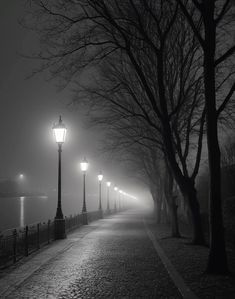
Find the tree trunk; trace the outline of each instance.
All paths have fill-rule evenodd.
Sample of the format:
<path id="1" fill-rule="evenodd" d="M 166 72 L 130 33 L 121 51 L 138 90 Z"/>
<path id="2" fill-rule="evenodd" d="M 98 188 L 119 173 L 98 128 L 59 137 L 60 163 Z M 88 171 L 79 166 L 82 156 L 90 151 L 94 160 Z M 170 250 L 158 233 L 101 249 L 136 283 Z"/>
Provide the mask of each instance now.
<path id="1" fill-rule="evenodd" d="M 160 200 L 157 200 L 155 196 L 154 201 L 154 215 L 156 223 L 159 224 L 161 223 L 161 204 Z"/>
<path id="2" fill-rule="evenodd" d="M 201 226 L 200 215 L 200 207 L 196 195 L 194 184 L 191 184 L 191 179 L 186 175 L 182 172 L 176 160 L 175 151 L 172 140 L 172 133 L 169 121 L 169 116 L 167 110 L 165 95 L 165 91 L 163 77 L 164 79 L 163 55 L 161 51 L 158 55 L 157 74 L 158 83 L 159 87 L 159 98 L 162 111 L 164 116 L 161 120 L 162 125 L 164 134 L 163 135 L 164 144 L 166 152 L 165 154 L 166 156 L 166 166 L 169 167 L 173 174 L 175 179 L 181 190 L 182 194 L 186 195 L 188 199 L 191 203 L 190 208 L 192 209 L 193 223 L 193 228 L 194 234 L 193 239 L 193 243 L 199 245 L 204 245 L 205 243 L 203 231 Z M 195 200 L 195 204 L 191 201 Z"/>
<path id="3" fill-rule="evenodd" d="M 150 188 L 150 190 L 152 197 L 154 205 L 154 209 L 153 213 L 154 217 L 156 223 L 159 224 L 161 223 L 161 211 L 162 197 L 161 190 L 159 190 L 159 186 L 157 186 L 153 184 Z"/>
<path id="4" fill-rule="evenodd" d="M 175 200 L 176 202 L 176 196 L 173 195 L 173 189 L 174 181 L 173 176 L 170 169 L 169 169 L 167 165 L 166 169 L 165 178 L 165 194 L 167 202 L 169 208 L 171 221 L 170 220 L 171 226 L 171 233 L 172 237 L 180 237 L 178 222 L 177 207 Z"/>
<path id="5" fill-rule="evenodd" d="M 165 196 L 162 201 L 162 223 L 168 223 L 168 215 L 166 201 Z"/>
<path id="6" fill-rule="evenodd" d="M 178 220 L 178 216 L 177 211 L 178 207 L 175 201 L 176 197 L 174 195 L 172 198 L 171 211 L 172 227 L 171 226 L 172 231 L 171 233 L 172 237 L 176 237 L 177 238 L 181 237 L 179 230 Z"/>
<path id="7" fill-rule="evenodd" d="M 177 176 L 176 172 L 175 177 L 175 178 L 179 186 L 181 191 L 185 198 L 187 198 L 187 199 L 191 214 L 193 229 L 193 234 L 192 243 L 196 245 L 205 245 L 205 241 L 204 234 L 202 227 L 200 211 L 200 205 L 197 198 L 197 193 L 195 187 L 195 183 L 193 179 L 184 177 L 185 176 Z"/>
<path id="8" fill-rule="evenodd" d="M 214 19 L 214 2 L 212 1 L 205 2 L 205 12 L 204 16 L 205 32 L 204 61 L 204 81 L 205 91 L 206 111 L 207 133 L 208 158 L 209 162 L 210 184 L 209 205 L 210 203 L 210 249 L 207 268 L 207 273 L 220 274 L 227 273 L 228 271 L 227 259 L 225 246 L 221 199 L 221 180 L 220 157 L 220 151 L 218 139 L 216 102 L 215 83 L 215 66 L 214 68 L 215 55 L 216 35 Z"/>
<path id="9" fill-rule="evenodd" d="M 204 234 L 201 221 L 200 211 L 200 207 L 199 203 L 197 199 L 196 190 L 193 183 L 193 186 L 189 186 L 192 185 L 189 183 L 187 195 L 191 216 L 193 227 L 193 241 L 192 239 L 193 244 L 201 245 L 205 245 L 205 241 Z"/>
<path id="10" fill-rule="evenodd" d="M 174 174 L 174 177 L 183 195 L 187 198 L 192 217 L 193 229 L 193 244 L 198 245 L 205 245 L 205 241 L 204 234 L 202 229 L 200 213 L 200 206 L 197 197 L 196 190 L 194 184 L 195 184 L 194 180 L 189 178 L 182 175 L 175 160 L 172 156 L 168 155 L 168 159 L 171 159 L 171 163 L 169 163 L 172 170 Z"/>
<path id="11" fill-rule="evenodd" d="M 161 223 L 161 204 L 159 201 L 158 206 L 156 217 L 156 223 L 159 224 Z"/>

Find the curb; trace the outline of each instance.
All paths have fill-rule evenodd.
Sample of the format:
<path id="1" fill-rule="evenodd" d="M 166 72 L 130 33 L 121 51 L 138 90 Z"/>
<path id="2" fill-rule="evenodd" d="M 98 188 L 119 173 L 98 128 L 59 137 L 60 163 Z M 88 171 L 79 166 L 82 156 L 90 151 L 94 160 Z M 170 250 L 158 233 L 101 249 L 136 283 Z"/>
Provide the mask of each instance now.
<path id="1" fill-rule="evenodd" d="M 159 244 L 156 238 L 152 232 L 151 232 L 146 223 L 145 219 L 143 219 L 145 229 L 147 233 L 147 234 L 151 241 L 155 250 L 160 258 L 168 273 L 183 298 L 184 299 L 199 299 L 190 289 L 185 283 L 185 282 L 182 277 L 179 273 L 175 268 L 168 258 Z"/>

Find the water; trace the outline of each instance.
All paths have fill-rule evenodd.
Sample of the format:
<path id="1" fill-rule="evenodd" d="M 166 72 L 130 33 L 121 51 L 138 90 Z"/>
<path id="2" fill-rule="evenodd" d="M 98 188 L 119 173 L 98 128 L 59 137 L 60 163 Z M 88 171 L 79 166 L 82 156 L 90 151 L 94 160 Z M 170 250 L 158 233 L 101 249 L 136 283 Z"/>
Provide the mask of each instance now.
<path id="1" fill-rule="evenodd" d="M 32 224 L 36 222 L 44 222 L 49 220 L 47 219 L 54 219 L 56 213 L 57 201 L 57 196 L 46 197 L 48 196 L 36 196 L 34 197 L 22 197 L 4 198 L 0 198 L 0 231 L 17 227 L 22 227 L 26 225 Z M 81 200 L 78 201 L 78 199 L 64 196 L 62 202 L 62 206 L 64 215 L 68 216 L 72 214 L 80 213 L 81 209 Z"/>
<path id="2" fill-rule="evenodd" d="M 19 197 L 5 198 L 0 198 L 0 232 L 5 230 L 23 226 L 28 225 L 39 222 L 45 222 L 49 219 L 53 220 L 55 216 L 56 212 L 57 202 L 57 194 L 52 193 L 50 196 Z M 82 195 L 66 194 L 62 194 L 62 208 L 64 216 L 67 216 L 76 214 L 81 213 L 82 207 Z M 91 194 L 87 193 L 87 197 L 86 202 L 88 211 L 93 211 L 97 210 L 98 206 L 98 194 Z M 103 198 L 103 208 L 107 204 Z"/>
<path id="3" fill-rule="evenodd" d="M 22 197 L 4 198 L 0 198 L 0 231 L 2 231 L 11 228 L 18 227 L 22 227 L 27 224 L 31 224 L 37 222 L 41 222 L 46 221 L 53 218 L 55 213 L 55 200 L 49 200 L 49 198 L 45 196 L 38 196 L 34 197 Z"/>

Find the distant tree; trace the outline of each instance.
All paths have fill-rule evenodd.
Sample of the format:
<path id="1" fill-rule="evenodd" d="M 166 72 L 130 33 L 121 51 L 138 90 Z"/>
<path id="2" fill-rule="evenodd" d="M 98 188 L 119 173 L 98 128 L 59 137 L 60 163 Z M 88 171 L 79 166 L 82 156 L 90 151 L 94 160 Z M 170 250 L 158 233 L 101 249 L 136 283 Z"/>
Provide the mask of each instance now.
<path id="1" fill-rule="evenodd" d="M 125 164 L 126 168 L 130 171 L 130 174 L 138 179 L 148 187 L 152 196 L 154 204 L 154 212 L 156 223 L 160 224 L 162 220 L 166 222 L 164 207 L 167 205 L 170 212 L 171 233 L 172 237 L 180 237 L 177 213 L 176 197 L 173 193 L 173 176 L 169 167 L 165 164 L 167 160 L 164 157 L 163 145 L 160 139 L 155 141 L 152 136 L 154 133 L 149 131 L 149 127 L 144 127 L 142 122 L 135 118 L 131 118 L 131 125 L 126 126 L 126 122 L 120 119 L 118 122 L 118 130 L 116 127 L 111 130 L 107 136 L 108 137 L 103 149 L 116 155 L 121 163 Z M 112 120 L 116 117 L 112 114 Z M 105 125 L 109 124 L 106 119 Z M 163 204 L 165 200 L 167 204 Z M 136 121 L 139 125 L 137 126 Z"/>
<path id="2" fill-rule="evenodd" d="M 153 138 L 153 133 L 149 127 L 137 118 L 134 117 L 126 119 L 127 116 L 122 118 L 119 111 L 109 110 L 105 117 L 92 119 L 92 124 L 96 126 L 100 125 L 107 130 L 106 134 L 106 138 L 103 144 L 101 151 L 111 153 L 112 159 L 116 159 L 118 162 L 123 164 L 133 178 L 134 177 L 148 187 L 153 199 L 154 207 L 154 215 L 157 223 L 161 223 L 161 209 L 163 197 L 163 190 L 160 179 L 161 167 L 160 163 L 161 157 L 161 149 L 162 145 L 161 141 Z"/>

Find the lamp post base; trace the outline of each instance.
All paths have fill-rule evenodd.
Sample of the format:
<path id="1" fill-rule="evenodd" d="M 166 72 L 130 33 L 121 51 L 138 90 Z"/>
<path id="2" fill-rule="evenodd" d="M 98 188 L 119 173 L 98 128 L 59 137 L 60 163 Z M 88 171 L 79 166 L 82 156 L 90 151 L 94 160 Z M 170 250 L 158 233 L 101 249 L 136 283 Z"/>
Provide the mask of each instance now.
<path id="1" fill-rule="evenodd" d="M 65 223 L 65 219 L 64 218 L 60 219 L 56 218 L 54 220 L 54 232 L 55 240 L 60 239 L 65 239 L 66 237 Z"/>
<path id="2" fill-rule="evenodd" d="M 83 225 L 88 225 L 88 223 L 87 212 L 82 212 L 82 221 Z"/>

